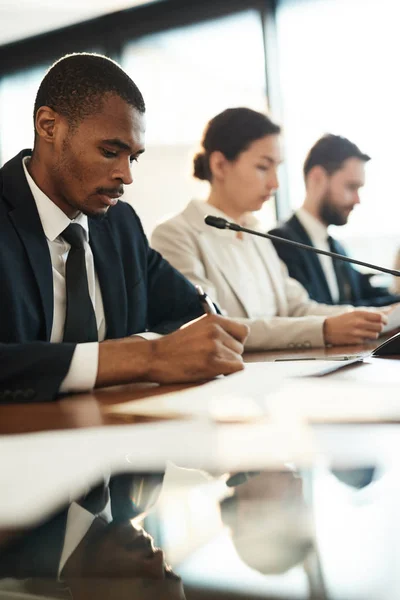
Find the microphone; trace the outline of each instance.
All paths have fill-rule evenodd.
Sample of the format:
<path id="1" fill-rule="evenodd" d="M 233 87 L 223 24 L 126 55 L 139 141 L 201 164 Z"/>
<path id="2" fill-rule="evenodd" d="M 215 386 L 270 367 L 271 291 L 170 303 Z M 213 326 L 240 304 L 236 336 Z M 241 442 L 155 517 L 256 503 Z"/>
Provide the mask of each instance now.
<path id="1" fill-rule="evenodd" d="M 269 234 L 246 228 L 220 217 L 209 215 L 203 219 L 207 225 L 220 229 L 227 229 L 239 232 L 242 232 L 273 240 L 277 242 L 291 245 L 301 249 L 315 253 L 324 255 L 350 263 L 356 264 L 399 277 L 400 271 L 390 269 L 354 259 L 348 257 L 340 254 L 316 248 L 308 245 Z M 400 355 L 400 333 L 397 333 L 384 342 L 372 351 L 371 356 L 387 356 Z"/>
<path id="2" fill-rule="evenodd" d="M 230 222 L 223 218 L 210 215 L 207 215 L 204 220 L 207 225 L 220 229 L 226 229 L 248 233 L 261 237 L 273 240 L 277 242 L 287 244 L 315 253 L 324 255 L 347 262 L 370 268 L 381 272 L 390 274 L 399 277 L 400 275 L 400 271 L 386 268 L 369 263 L 350 258 L 341 254 L 336 253 L 320 249 L 298 242 L 290 240 L 266 233 L 261 232 L 243 227 L 235 223 Z"/>

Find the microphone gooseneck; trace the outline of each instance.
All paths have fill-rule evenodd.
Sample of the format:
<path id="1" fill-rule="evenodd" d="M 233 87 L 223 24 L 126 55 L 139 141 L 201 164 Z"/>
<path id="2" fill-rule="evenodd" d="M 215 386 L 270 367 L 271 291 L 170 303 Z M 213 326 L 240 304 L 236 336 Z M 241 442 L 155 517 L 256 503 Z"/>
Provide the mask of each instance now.
<path id="1" fill-rule="evenodd" d="M 400 278 L 400 271 L 378 266 L 373 264 L 353 259 L 343 255 L 320 249 L 298 242 L 290 240 L 266 233 L 261 232 L 243 227 L 235 223 L 230 222 L 223 218 L 210 215 L 207 215 L 204 220 L 207 225 L 221 229 L 227 229 L 247 233 L 282 243 L 290 245 L 318 254 L 324 255 L 350 263 L 355 264 L 393 275 Z"/>

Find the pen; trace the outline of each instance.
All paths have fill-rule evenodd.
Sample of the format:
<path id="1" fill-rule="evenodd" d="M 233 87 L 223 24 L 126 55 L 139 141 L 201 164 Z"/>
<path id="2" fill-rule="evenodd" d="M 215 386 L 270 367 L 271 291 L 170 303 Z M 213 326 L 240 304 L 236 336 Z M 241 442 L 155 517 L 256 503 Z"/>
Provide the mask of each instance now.
<path id="1" fill-rule="evenodd" d="M 275 362 L 292 361 L 299 361 L 314 360 L 318 360 L 314 357 L 297 357 L 295 358 L 279 358 L 275 359 Z"/>
<path id="2" fill-rule="evenodd" d="M 206 314 L 212 314 L 216 316 L 217 312 L 214 305 L 207 294 L 204 291 L 200 285 L 196 285 L 195 287 L 199 296 L 200 301 L 204 310 Z"/>

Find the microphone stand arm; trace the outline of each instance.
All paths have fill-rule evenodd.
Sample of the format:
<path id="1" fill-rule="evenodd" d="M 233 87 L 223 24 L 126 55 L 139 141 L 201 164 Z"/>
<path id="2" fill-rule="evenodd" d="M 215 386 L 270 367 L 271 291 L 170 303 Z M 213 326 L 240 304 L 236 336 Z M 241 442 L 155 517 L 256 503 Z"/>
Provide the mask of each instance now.
<path id="1" fill-rule="evenodd" d="M 350 258 L 344 255 L 312 247 L 301 243 L 276 236 L 266 233 L 259 232 L 255 230 L 251 230 L 231 222 L 226 222 L 225 229 L 229 229 L 234 231 L 238 231 L 248 233 L 279 242 L 295 246 L 295 247 L 315 253 L 332 257 L 349 263 L 356 264 L 386 273 L 399 277 L 400 275 L 400 271 L 377 266 L 369 263 Z"/>

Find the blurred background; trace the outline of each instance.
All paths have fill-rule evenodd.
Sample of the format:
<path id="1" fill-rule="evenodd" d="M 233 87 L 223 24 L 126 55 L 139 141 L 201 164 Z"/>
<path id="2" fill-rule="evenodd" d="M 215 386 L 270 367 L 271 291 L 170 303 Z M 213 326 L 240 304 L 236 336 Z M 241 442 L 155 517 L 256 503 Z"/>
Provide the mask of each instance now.
<path id="1" fill-rule="evenodd" d="M 302 164 L 308 149 L 322 134 L 329 132 L 347 137 L 373 158 L 368 164 L 366 185 L 361 194 L 361 203 L 346 225 L 333 234 L 344 242 L 354 257 L 391 267 L 400 242 L 399 227 L 400 207 L 397 184 L 400 87 L 397 82 L 396 63 L 400 50 L 400 39 L 397 33 L 398 0 L 216 0 L 79 0 L 0 0 L 0 161 L 1 165 L 24 147 L 31 147 L 33 140 L 33 102 L 39 82 L 52 62 L 67 52 L 94 51 L 108 55 L 119 62 L 141 89 L 147 105 L 147 128 L 146 153 L 134 167 L 134 184 L 127 189 L 125 198 L 135 206 L 149 236 L 157 223 L 184 208 L 190 199 L 206 197 L 208 186 L 192 178 L 192 157 L 197 148 L 206 122 L 224 108 L 242 105 L 268 112 L 283 126 L 285 162 L 281 169 L 281 186 L 275 200 L 265 204 L 260 216 L 266 228 L 285 218 L 303 202 Z"/>

